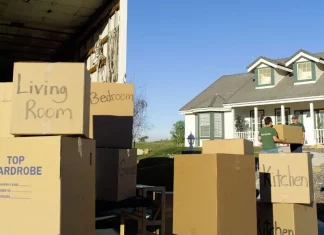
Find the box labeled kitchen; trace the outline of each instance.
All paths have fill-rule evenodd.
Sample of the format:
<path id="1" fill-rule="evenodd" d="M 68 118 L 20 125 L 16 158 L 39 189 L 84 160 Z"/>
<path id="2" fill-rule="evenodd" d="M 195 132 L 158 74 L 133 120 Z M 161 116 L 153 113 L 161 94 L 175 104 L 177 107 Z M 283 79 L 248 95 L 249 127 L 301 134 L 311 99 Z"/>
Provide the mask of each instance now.
<path id="1" fill-rule="evenodd" d="M 317 216 L 317 208 L 316 203 L 306 204 L 299 204 L 266 203 L 258 201 L 257 206 L 257 218 L 258 235 L 274 235 L 278 234 L 293 235 L 318 235 Z"/>
<path id="2" fill-rule="evenodd" d="M 94 138 L 96 141 L 97 147 L 104 148 L 125 148 L 127 149 L 132 148 L 132 142 L 133 138 L 132 134 L 133 128 L 134 102 L 134 85 L 130 84 L 110 83 L 91 82 L 91 92 L 90 97 L 91 101 L 90 108 L 90 138 Z"/>
<path id="3" fill-rule="evenodd" d="M 75 135 L 88 136 L 89 126 L 90 92 L 90 78 L 88 72 L 85 67 L 84 63 L 28 63 L 23 62 L 14 64 L 13 87 L 11 134 L 20 136 L 27 135 Z"/>
<path id="4" fill-rule="evenodd" d="M 0 138 L 0 202 L 1 206 L 0 223 L 2 234 L 14 235 L 18 234 L 49 235 L 67 235 L 71 234 L 88 235 L 94 235 L 95 225 L 95 140 L 56 136 L 54 137 L 32 137 L 10 138 Z"/>
<path id="5" fill-rule="evenodd" d="M 301 203 L 308 204 L 314 201 L 313 175 L 311 157 L 310 153 L 267 153 L 265 154 L 259 154 L 260 191 L 260 198 L 262 202 L 285 203 Z"/>

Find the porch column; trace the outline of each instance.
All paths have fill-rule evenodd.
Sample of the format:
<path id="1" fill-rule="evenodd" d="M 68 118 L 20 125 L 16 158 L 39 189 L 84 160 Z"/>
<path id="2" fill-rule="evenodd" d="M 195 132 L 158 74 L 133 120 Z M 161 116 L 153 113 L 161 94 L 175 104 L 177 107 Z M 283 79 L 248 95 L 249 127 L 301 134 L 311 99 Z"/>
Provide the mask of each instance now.
<path id="1" fill-rule="evenodd" d="M 258 136 L 258 131 L 259 133 L 258 126 L 258 107 L 254 107 L 254 130 L 255 128 L 254 135 L 254 145 L 257 146 L 259 145 Z"/>
<path id="2" fill-rule="evenodd" d="M 281 117 L 282 125 L 283 125 L 287 124 L 284 122 L 286 122 L 285 117 L 285 106 L 283 105 L 281 105 Z"/>
<path id="3" fill-rule="evenodd" d="M 311 118 L 310 126 L 310 130 L 305 129 L 307 130 L 305 131 L 309 133 L 310 134 L 305 136 L 308 137 L 308 141 L 307 139 L 308 145 L 314 145 L 316 144 L 315 131 L 315 120 L 314 109 L 314 105 L 311 101 L 310 106 L 310 120 Z"/>

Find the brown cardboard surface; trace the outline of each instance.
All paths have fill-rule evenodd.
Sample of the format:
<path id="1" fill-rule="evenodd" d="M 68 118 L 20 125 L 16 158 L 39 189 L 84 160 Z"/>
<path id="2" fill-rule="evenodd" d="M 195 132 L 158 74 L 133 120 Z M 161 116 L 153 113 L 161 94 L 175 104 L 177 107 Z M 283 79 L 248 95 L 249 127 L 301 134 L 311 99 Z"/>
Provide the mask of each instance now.
<path id="1" fill-rule="evenodd" d="M 0 225 L 2 234 L 11 235 L 29 234 L 38 235 L 67 235 L 71 234 L 86 235 L 94 235 L 95 230 L 95 143 L 93 140 L 77 138 L 61 137 L 44 137 L 0 138 Z"/>
<path id="2" fill-rule="evenodd" d="M 14 63 L 13 86 L 13 100 L 12 113 L 11 134 L 16 135 L 79 135 L 88 136 L 89 126 L 90 92 L 90 78 L 84 63 Z"/>
<path id="3" fill-rule="evenodd" d="M 12 96 L 12 85 L 11 81 L 6 83 L 0 83 L 0 137 L 13 137 L 10 133 L 11 116 Z"/>
<path id="4" fill-rule="evenodd" d="M 90 114 L 90 138 L 94 138 L 96 141 L 97 147 L 104 148 L 132 148 L 132 134 L 133 124 L 134 102 L 134 84 L 106 83 L 92 82 L 91 85 L 91 92 L 90 99 L 91 97 Z"/>
<path id="5" fill-rule="evenodd" d="M 303 137 L 302 132 L 302 128 L 298 126 L 284 125 L 274 125 L 273 127 L 275 128 L 278 134 L 278 138 L 282 140 L 286 140 L 287 143 L 295 143 L 299 144 L 302 143 L 302 139 Z"/>
<path id="6" fill-rule="evenodd" d="M 258 235 L 283 235 L 281 234 L 290 235 L 318 235 L 317 218 L 317 214 L 316 203 L 306 204 L 275 204 L 259 202 L 257 204 L 258 232 Z"/>
<path id="7" fill-rule="evenodd" d="M 174 160 L 174 175 L 173 220 L 173 233 L 179 235 L 205 235 L 209 234 L 218 235 L 228 234 L 237 235 L 246 234 L 253 235 L 257 234 L 256 202 L 255 195 L 255 168 L 253 155 L 217 154 L 190 154 L 186 155 L 175 155 Z"/>
<path id="8" fill-rule="evenodd" d="M 204 140 L 202 143 L 202 153 L 205 154 L 216 153 L 237 154 L 249 154 L 253 155 L 254 153 L 253 142 L 243 139 L 226 139 L 222 140 Z"/>
<path id="9" fill-rule="evenodd" d="M 96 151 L 96 196 L 97 200 L 104 201 L 118 201 L 126 199 L 131 197 L 136 196 L 136 186 L 137 164 L 137 149 L 113 149 L 97 148 Z"/>
<path id="10" fill-rule="evenodd" d="M 262 202 L 287 203 L 303 203 L 308 204 L 314 201 L 314 196 L 313 179 L 312 168 L 311 155 L 307 153 L 269 153 L 265 154 L 259 154 L 260 189 L 260 197 Z"/>

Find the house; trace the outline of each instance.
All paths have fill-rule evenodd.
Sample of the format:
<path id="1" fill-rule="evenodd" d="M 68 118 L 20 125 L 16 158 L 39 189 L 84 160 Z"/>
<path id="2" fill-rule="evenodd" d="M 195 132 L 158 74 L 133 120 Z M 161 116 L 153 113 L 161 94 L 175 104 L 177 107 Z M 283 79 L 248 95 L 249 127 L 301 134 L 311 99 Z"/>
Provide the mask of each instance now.
<path id="1" fill-rule="evenodd" d="M 310 53 L 304 50 L 300 50 L 288 58 L 278 59 L 274 60 L 262 56 L 258 58 L 249 65 L 246 73 L 222 76 L 179 110 L 180 113 L 185 115 L 185 137 L 192 133 L 196 137 L 195 146 L 201 146 L 203 140 L 212 139 L 244 138 L 253 141 L 255 145 L 260 145 L 257 140 L 258 130 L 264 125 L 263 121 L 264 117 L 268 116 L 272 117 L 274 124 L 290 124 L 292 114 L 299 114 L 299 121 L 303 123 L 306 129 L 305 136 L 305 145 L 323 144 L 324 130 L 324 53 Z M 244 124 L 236 128 L 239 119 Z"/>

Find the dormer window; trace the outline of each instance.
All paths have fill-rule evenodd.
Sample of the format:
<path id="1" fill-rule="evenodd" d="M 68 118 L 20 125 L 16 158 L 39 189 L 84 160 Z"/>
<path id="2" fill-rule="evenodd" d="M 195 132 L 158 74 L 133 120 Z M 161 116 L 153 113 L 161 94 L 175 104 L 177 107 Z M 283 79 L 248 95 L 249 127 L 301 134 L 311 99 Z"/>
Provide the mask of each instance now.
<path id="1" fill-rule="evenodd" d="M 303 81 L 312 80 L 312 73 L 311 62 L 304 62 L 302 63 L 298 63 L 297 66 L 297 80 L 299 81 Z"/>
<path id="2" fill-rule="evenodd" d="M 258 70 L 258 85 L 264 86 L 265 85 L 270 85 L 272 84 L 271 73 L 271 68 L 261 68 L 259 69 Z"/>

